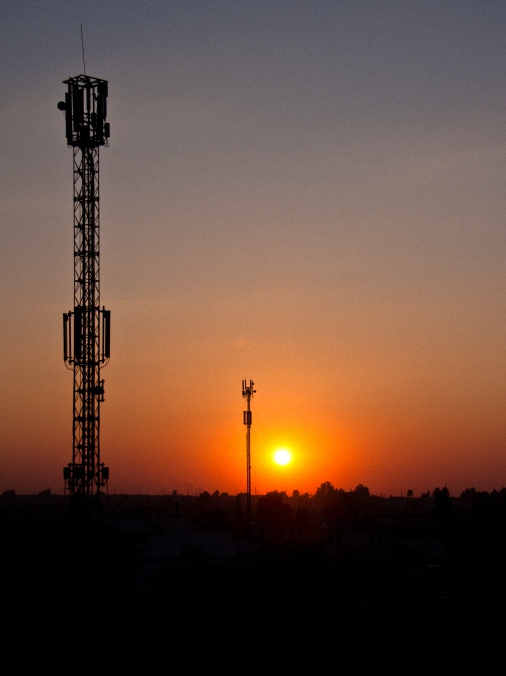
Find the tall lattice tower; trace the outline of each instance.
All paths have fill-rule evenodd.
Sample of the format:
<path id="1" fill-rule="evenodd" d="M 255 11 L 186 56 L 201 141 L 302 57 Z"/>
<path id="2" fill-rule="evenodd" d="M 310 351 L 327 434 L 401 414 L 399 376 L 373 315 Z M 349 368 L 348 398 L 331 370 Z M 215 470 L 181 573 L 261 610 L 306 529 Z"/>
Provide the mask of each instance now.
<path id="1" fill-rule="evenodd" d="M 65 492 L 87 503 L 98 496 L 102 487 L 106 486 L 109 476 L 109 468 L 104 466 L 100 457 L 100 405 L 104 400 L 104 382 L 101 378 L 101 368 L 108 363 L 110 355 L 110 312 L 100 307 L 99 224 L 99 147 L 108 145 L 110 130 L 106 121 L 108 88 L 107 81 L 80 74 L 63 82 L 68 86 L 64 101 L 58 104 L 59 109 L 65 111 L 67 143 L 73 150 L 74 218 L 74 309 L 63 315 L 63 346 L 65 363 L 73 372 L 73 442 L 72 461 L 64 470 Z"/>

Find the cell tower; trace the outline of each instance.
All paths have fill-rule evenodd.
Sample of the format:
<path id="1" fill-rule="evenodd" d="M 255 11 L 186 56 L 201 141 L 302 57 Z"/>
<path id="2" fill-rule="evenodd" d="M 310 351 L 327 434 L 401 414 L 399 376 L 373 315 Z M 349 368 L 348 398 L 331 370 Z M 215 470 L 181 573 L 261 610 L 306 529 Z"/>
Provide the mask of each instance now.
<path id="1" fill-rule="evenodd" d="M 110 127 L 106 121 L 108 88 L 107 81 L 84 75 L 80 75 L 64 81 L 68 88 L 63 102 L 58 103 L 58 109 L 65 111 L 67 144 L 73 148 L 74 221 L 74 309 L 63 315 L 63 342 L 64 360 L 68 368 L 73 370 L 73 442 L 72 461 L 64 470 L 65 492 L 85 503 L 97 498 L 102 487 L 106 486 L 110 470 L 100 460 L 100 405 L 104 400 L 104 381 L 100 376 L 101 368 L 108 363 L 110 355 L 110 312 L 100 307 L 99 226 L 99 147 L 109 145 Z"/>
<path id="2" fill-rule="evenodd" d="M 246 465 L 247 487 L 246 493 L 247 497 L 247 521 L 248 527 L 251 523 L 251 474 L 250 451 L 250 439 L 252 420 L 252 414 L 250 407 L 251 399 L 256 392 L 253 388 L 254 386 L 254 382 L 250 380 L 249 385 L 247 385 L 247 380 L 242 380 L 242 396 L 246 398 L 247 406 L 247 410 L 243 412 L 243 421 L 246 426 Z"/>

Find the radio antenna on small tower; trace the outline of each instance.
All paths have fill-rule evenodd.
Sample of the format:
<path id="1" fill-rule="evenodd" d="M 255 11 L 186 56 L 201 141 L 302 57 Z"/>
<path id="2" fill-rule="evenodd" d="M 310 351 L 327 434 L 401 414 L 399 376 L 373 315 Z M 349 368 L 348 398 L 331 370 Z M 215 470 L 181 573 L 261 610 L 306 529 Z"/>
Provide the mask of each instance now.
<path id="1" fill-rule="evenodd" d="M 247 526 L 250 527 L 251 523 L 251 473 L 250 450 L 250 439 L 252 420 L 252 413 L 250 409 L 250 405 L 251 399 L 256 392 L 253 388 L 254 386 L 254 382 L 250 380 L 249 385 L 247 385 L 247 380 L 242 380 L 242 396 L 246 399 L 247 405 L 247 410 L 243 412 L 243 421 L 246 426 L 246 463 L 247 485 L 247 489 L 246 493 L 247 497 Z"/>
<path id="2" fill-rule="evenodd" d="M 82 47 L 83 67 L 83 74 L 86 75 L 85 57 L 84 46 L 83 31 L 82 24 L 80 24 L 81 40 Z"/>

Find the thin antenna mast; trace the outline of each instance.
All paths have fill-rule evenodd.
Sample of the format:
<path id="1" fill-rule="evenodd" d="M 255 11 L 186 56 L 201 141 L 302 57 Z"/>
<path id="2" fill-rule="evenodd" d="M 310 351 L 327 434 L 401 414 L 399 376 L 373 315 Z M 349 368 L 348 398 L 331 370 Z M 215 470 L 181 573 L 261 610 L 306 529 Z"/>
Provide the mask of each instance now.
<path id="1" fill-rule="evenodd" d="M 242 384 L 242 396 L 247 400 L 247 410 L 243 412 L 243 421 L 246 426 L 246 451 L 247 497 L 247 528 L 249 529 L 251 525 L 251 473 L 250 450 L 250 436 L 252 421 L 252 413 L 250 409 L 250 405 L 251 399 L 256 390 L 253 389 L 254 383 L 251 379 L 248 386 L 247 381 L 243 379 Z"/>
<path id="2" fill-rule="evenodd" d="M 80 24 L 81 37 L 82 51 L 83 64 L 84 72 L 83 70 L 85 76 L 86 74 L 85 57 L 84 46 L 83 31 L 82 24 Z"/>

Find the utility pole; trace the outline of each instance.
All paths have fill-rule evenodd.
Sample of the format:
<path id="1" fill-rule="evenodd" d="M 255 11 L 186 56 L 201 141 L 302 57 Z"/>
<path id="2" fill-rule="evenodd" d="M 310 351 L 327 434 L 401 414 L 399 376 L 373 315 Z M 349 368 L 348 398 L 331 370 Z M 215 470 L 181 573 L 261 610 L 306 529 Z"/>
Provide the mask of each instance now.
<path id="1" fill-rule="evenodd" d="M 65 101 L 58 103 L 59 110 L 65 111 L 67 145 L 73 148 L 74 221 L 74 309 L 63 315 L 63 356 L 68 369 L 73 370 L 73 441 L 72 460 L 63 470 L 65 490 L 74 500 L 87 504 L 98 498 L 101 488 L 107 485 L 109 470 L 100 459 L 100 405 L 104 400 L 104 383 L 100 372 L 110 359 L 110 311 L 100 308 L 99 221 L 99 147 L 109 145 L 110 127 L 106 121 L 107 111 L 108 82 L 83 74 L 64 81 L 67 86 Z"/>
<path id="2" fill-rule="evenodd" d="M 252 413 L 250 407 L 251 399 L 256 392 L 253 388 L 254 386 L 254 382 L 250 380 L 249 385 L 247 385 L 247 380 L 242 380 L 242 396 L 246 399 L 247 405 L 247 410 L 243 412 L 243 421 L 246 426 L 246 464 L 247 488 L 246 492 L 247 500 L 247 524 L 249 529 L 251 523 L 251 473 L 250 450 L 250 440 L 252 420 Z"/>

